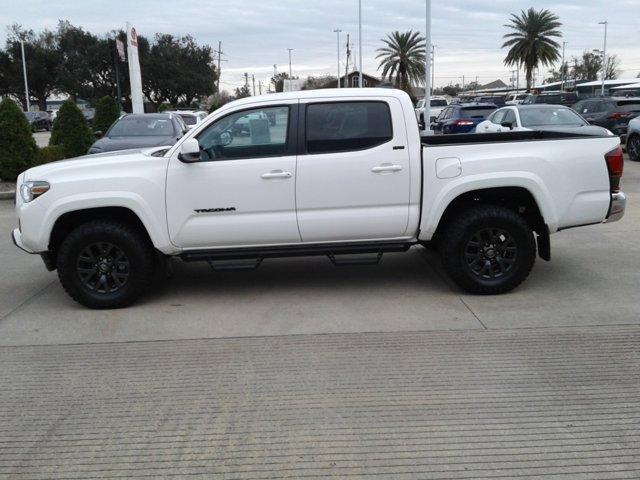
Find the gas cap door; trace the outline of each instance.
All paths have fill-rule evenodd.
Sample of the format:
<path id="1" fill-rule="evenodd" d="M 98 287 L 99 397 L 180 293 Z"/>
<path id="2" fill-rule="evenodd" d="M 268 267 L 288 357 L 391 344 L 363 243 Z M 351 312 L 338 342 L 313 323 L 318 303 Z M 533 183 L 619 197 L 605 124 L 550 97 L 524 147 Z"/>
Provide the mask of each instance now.
<path id="1" fill-rule="evenodd" d="M 436 174 L 439 179 L 448 179 L 457 177 L 461 175 L 462 171 L 461 160 L 456 157 L 446 157 L 437 159 L 436 164 Z"/>

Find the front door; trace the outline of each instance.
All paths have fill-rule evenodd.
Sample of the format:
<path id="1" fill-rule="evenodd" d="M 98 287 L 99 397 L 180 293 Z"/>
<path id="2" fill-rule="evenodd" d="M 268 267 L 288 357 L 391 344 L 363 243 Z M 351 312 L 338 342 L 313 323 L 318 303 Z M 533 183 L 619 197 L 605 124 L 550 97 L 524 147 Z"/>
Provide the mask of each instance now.
<path id="1" fill-rule="evenodd" d="M 179 160 L 176 152 L 169 162 L 166 193 L 168 229 L 173 244 L 184 249 L 198 249 L 220 247 L 240 247 L 300 243 L 295 207 L 296 159 L 295 150 L 297 104 L 297 99 L 277 106 L 250 107 L 215 120 L 196 136 L 200 145 L 200 162 L 184 163 Z"/>
<path id="2" fill-rule="evenodd" d="M 365 241 L 400 238 L 406 235 L 409 212 L 411 175 L 404 114 L 400 101 L 394 98 L 368 100 L 357 97 L 351 100 L 343 99 L 315 101 L 311 99 L 301 101 L 300 113 L 303 117 L 299 123 L 304 130 L 303 153 L 298 158 L 296 190 L 299 229 L 303 242 Z"/>

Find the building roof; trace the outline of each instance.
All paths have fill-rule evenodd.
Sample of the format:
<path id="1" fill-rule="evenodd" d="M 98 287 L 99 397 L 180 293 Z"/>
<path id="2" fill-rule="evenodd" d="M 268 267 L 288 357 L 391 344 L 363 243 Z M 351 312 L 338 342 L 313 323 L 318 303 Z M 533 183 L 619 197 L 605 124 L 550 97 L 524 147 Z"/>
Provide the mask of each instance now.
<path id="1" fill-rule="evenodd" d="M 613 87 L 611 88 L 615 90 L 620 89 L 636 89 L 640 88 L 640 82 L 638 82 L 636 83 L 623 85 L 621 86 Z"/>
<path id="2" fill-rule="evenodd" d="M 638 82 L 638 78 L 631 78 L 629 79 L 617 79 L 605 80 L 605 86 L 618 85 L 623 85 L 630 84 Z M 602 84 L 602 80 L 595 80 L 584 83 L 580 83 L 575 86 L 577 87 L 584 87 L 599 86 Z"/>

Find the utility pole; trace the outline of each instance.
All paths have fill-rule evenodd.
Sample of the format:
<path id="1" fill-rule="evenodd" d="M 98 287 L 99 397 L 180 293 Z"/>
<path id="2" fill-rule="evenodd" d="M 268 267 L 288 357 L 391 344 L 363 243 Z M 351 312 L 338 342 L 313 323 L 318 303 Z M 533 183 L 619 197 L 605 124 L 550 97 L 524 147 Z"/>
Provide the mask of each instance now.
<path id="1" fill-rule="evenodd" d="M 519 91 L 519 65 L 518 68 L 516 72 L 516 91 Z"/>
<path id="2" fill-rule="evenodd" d="M 333 32 L 337 34 L 337 79 L 338 87 L 339 89 L 341 85 L 340 78 L 340 33 L 343 31 L 338 28 L 333 31 Z"/>
<path id="3" fill-rule="evenodd" d="M 217 64 L 218 72 L 217 91 L 218 95 L 220 92 L 220 88 L 221 68 L 221 58 L 222 52 L 221 45 L 221 41 L 219 41 L 217 54 L 218 52 L 218 60 Z"/>
<path id="4" fill-rule="evenodd" d="M 252 86 L 253 96 L 256 96 L 256 92 L 255 79 L 255 75 L 252 75 Z"/>
<path id="5" fill-rule="evenodd" d="M 435 69 L 435 49 L 436 45 L 431 45 L 431 89 L 432 93 L 435 87 L 435 73 L 434 75 Z"/>
<path id="6" fill-rule="evenodd" d="M 607 69 L 607 58 L 606 54 L 607 44 L 607 37 L 608 21 L 599 22 L 599 25 L 604 25 L 604 40 L 603 57 L 602 61 L 603 65 L 602 79 L 601 90 L 601 96 L 604 96 L 605 90 L 605 84 Z"/>
<path id="7" fill-rule="evenodd" d="M 565 74 L 565 52 L 566 44 L 569 42 L 563 41 L 562 48 L 561 73 L 561 83 L 560 90 L 564 92 Z"/>
<path id="8" fill-rule="evenodd" d="M 289 53 L 289 79 L 292 80 L 292 51 L 295 49 L 290 48 L 288 49 Z"/>
<path id="9" fill-rule="evenodd" d="M 362 68 L 363 70 L 362 59 L 362 0 L 358 0 L 358 7 L 359 29 L 359 52 L 358 50 L 359 58 L 359 88 L 363 88 L 363 73 Z"/>
<path id="10" fill-rule="evenodd" d="M 346 55 L 345 81 L 344 84 L 345 88 L 349 88 L 349 81 L 348 77 L 349 73 L 349 63 L 351 55 L 350 44 L 350 34 L 347 34 Z"/>
<path id="11" fill-rule="evenodd" d="M 244 74 L 245 80 L 245 86 L 248 90 L 248 73 L 245 72 Z"/>
<path id="12" fill-rule="evenodd" d="M 275 64 L 273 65 L 274 73 L 274 77 L 277 76 L 277 64 Z"/>
<path id="13" fill-rule="evenodd" d="M 24 47 L 24 42 L 22 39 L 20 40 L 23 68 L 24 83 L 25 89 L 26 103 L 27 111 L 31 110 L 30 109 L 30 102 L 28 85 L 27 76 L 26 63 Z"/>
<path id="14" fill-rule="evenodd" d="M 462 89 L 464 93 L 465 90 L 465 77 L 463 74 L 462 79 Z"/>
<path id="15" fill-rule="evenodd" d="M 431 49 L 431 0 L 426 0 L 425 21 L 425 83 L 424 106 L 424 115 L 423 113 L 425 131 L 430 131 L 431 115 L 431 77 L 430 73 L 431 67 L 430 55 Z"/>
<path id="16" fill-rule="evenodd" d="M 259 95 L 262 95 L 262 81 L 259 81 Z"/>

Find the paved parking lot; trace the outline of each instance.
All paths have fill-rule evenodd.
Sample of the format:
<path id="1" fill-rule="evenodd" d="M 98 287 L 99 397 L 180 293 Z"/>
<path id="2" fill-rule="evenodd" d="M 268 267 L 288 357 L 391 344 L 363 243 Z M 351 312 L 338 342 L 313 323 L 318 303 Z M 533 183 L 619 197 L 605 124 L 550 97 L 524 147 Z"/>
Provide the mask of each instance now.
<path id="1" fill-rule="evenodd" d="M 0 201 L 0 366 L 0 478 L 196 477 L 205 478 L 372 478 L 640 478 L 640 410 L 640 306 L 637 299 L 640 280 L 640 165 L 627 162 L 623 188 L 629 197 L 628 215 L 619 223 L 565 231 L 552 237 L 552 263 L 538 262 L 529 280 L 514 293 L 498 297 L 467 296 L 446 280 L 434 255 L 421 248 L 384 257 L 381 265 L 335 268 L 324 258 L 269 260 L 256 272 L 213 272 L 205 265 L 176 263 L 174 277 L 137 305 L 126 310 L 95 312 L 78 307 L 63 292 L 54 273 L 46 272 L 38 257 L 17 253 L 8 236 L 15 223 L 11 202 Z"/>

